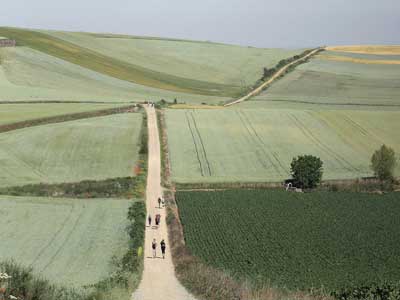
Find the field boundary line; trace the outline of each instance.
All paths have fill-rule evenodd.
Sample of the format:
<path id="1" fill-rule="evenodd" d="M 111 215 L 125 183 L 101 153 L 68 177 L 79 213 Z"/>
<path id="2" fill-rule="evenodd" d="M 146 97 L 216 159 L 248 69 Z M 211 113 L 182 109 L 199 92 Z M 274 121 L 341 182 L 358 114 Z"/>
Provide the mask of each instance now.
<path id="1" fill-rule="evenodd" d="M 49 124 L 60 123 L 82 119 L 85 119 L 124 113 L 131 112 L 137 109 L 137 105 L 122 106 L 124 107 L 106 109 L 75 113 L 61 115 L 41 118 L 28 120 L 6 124 L 0 126 L 0 133 L 2 133 L 24 128 L 45 125 Z"/>
<path id="2" fill-rule="evenodd" d="M 250 92 L 246 95 L 236 100 L 224 104 L 224 107 L 226 107 L 240 103 L 249 99 L 257 95 L 263 91 L 263 90 L 271 84 L 278 78 L 286 72 L 290 67 L 306 60 L 319 52 L 325 48 L 321 47 L 320 47 L 315 49 L 309 53 L 296 60 L 293 61 L 279 69 L 276 73 L 272 75 L 272 77 L 262 84 Z"/>

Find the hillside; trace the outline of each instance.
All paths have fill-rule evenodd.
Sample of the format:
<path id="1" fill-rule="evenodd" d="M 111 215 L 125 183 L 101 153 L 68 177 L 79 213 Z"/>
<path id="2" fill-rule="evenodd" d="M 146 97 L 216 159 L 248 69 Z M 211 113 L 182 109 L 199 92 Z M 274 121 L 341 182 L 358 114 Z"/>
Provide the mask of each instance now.
<path id="1" fill-rule="evenodd" d="M 1 64 L 0 69 L 0 86 L 6 91 L 1 94 L 1 100 L 57 99 L 66 100 L 73 99 L 107 101 L 157 99 L 163 98 L 171 100 L 177 98 L 182 102 L 203 102 L 216 103 L 240 95 L 256 82 L 262 75 L 263 67 L 272 67 L 282 59 L 296 55 L 303 50 L 263 49 L 205 42 L 148 38 L 128 36 L 34 30 L 0 27 L 0 35 L 17 40 L 17 49 L 0 49 Z"/>
<path id="2" fill-rule="evenodd" d="M 251 182 L 278 182 L 290 177 L 290 161 L 298 155 L 311 154 L 320 157 L 324 163 L 324 179 L 351 179 L 371 176 L 370 159 L 373 152 L 384 143 L 398 152 L 400 148 L 400 141 L 398 136 L 400 112 L 400 64 L 400 53 L 396 51 L 396 47 L 375 46 L 359 47 L 329 48 L 286 74 L 257 96 L 226 109 L 204 110 L 193 111 L 187 110 L 172 110 L 165 113 L 166 119 L 171 165 L 172 180 L 180 183 Z M 400 176 L 400 165 L 395 168 L 395 175 Z"/>
<path id="3" fill-rule="evenodd" d="M 312 104 L 329 105 L 336 108 L 363 106 L 363 110 L 370 106 L 383 108 L 388 106 L 392 109 L 400 107 L 400 92 L 399 88 L 400 72 L 400 52 L 394 52 L 395 47 L 380 47 L 376 46 L 371 49 L 381 49 L 376 52 L 369 51 L 361 53 L 363 48 L 359 47 L 357 52 L 337 51 L 344 48 L 327 47 L 328 51 L 323 52 L 308 63 L 300 66 L 261 94 L 251 100 L 258 102 L 257 107 L 270 105 L 279 102 L 289 104 Z M 372 47 L 366 47 L 366 51 Z M 389 55 L 382 53 L 393 53 Z"/>

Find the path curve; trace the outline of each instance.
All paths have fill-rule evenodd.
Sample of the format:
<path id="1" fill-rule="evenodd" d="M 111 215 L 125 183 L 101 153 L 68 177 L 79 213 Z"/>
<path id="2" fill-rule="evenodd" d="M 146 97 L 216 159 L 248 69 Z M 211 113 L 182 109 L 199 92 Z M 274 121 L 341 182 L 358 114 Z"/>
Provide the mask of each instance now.
<path id="1" fill-rule="evenodd" d="M 161 214 L 161 223 L 157 230 L 146 226 L 145 236 L 144 259 L 144 270 L 142 276 L 142 280 L 138 288 L 132 295 L 132 300 L 196 300 L 185 289 L 179 282 L 175 276 L 174 266 L 171 258 L 166 221 L 166 213 L 165 208 L 158 209 L 157 198 L 162 196 L 161 179 L 161 161 L 159 135 L 157 123 L 157 118 L 155 109 L 151 107 L 145 107 L 148 121 L 148 134 L 149 138 L 148 143 L 148 174 L 146 192 L 146 200 L 147 214 L 151 214 L 153 218 L 153 223 L 157 213 Z M 162 238 L 166 243 L 166 257 L 162 260 L 159 244 Z M 153 259 L 151 245 L 153 238 L 155 238 L 158 244 L 157 249 L 157 258 Z"/>
<path id="2" fill-rule="evenodd" d="M 233 105 L 247 100 L 250 98 L 255 96 L 262 92 L 264 89 L 279 77 L 290 67 L 295 64 L 299 62 L 307 59 L 315 54 L 323 48 L 317 48 L 312 51 L 306 55 L 284 66 L 280 69 L 268 80 L 258 87 L 256 88 L 246 95 L 232 102 L 227 103 L 223 106 L 225 107 Z"/>

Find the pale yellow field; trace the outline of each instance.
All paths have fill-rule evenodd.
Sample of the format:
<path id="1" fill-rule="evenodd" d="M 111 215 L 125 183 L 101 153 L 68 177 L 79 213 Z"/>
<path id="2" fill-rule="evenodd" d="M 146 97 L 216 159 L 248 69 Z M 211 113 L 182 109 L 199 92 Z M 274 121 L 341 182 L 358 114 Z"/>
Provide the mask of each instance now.
<path id="1" fill-rule="evenodd" d="M 318 55 L 318 58 L 323 59 L 335 61 L 346 62 L 356 63 L 363 64 L 375 64 L 394 65 L 400 65 L 400 60 L 380 60 L 372 59 L 356 58 L 343 56 L 329 55 Z"/>
<path id="2" fill-rule="evenodd" d="M 367 54 L 388 55 L 400 55 L 400 45 L 353 45 L 351 46 L 332 46 L 326 47 L 326 50 L 333 51 L 349 52 L 354 53 Z"/>

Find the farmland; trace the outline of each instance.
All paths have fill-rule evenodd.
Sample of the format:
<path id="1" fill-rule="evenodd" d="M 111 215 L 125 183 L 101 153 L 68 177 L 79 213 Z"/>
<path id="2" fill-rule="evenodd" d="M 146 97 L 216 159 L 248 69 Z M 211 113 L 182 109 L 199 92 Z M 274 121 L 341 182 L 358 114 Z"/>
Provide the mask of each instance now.
<path id="1" fill-rule="evenodd" d="M 400 149 L 400 141 L 398 133 L 400 129 L 400 112 L 396 111 L 316 110 L 286 109 L 240 109 L 240 104 L 238 108 L 230 109 L 200 110 L 168 110 L 166 114 L 168 139 L 171 162 L 172 179 L 176 182 L 184 183 L 207 182 L 274 182 L 289 178 L 290 163 L 293 157 L 304 154 L 314 154 L 324 161 L 324 179 L 347 179 L 372 175 L 369 167 L 371 154 L 382 144 L 391 145 L 398 153 Z M 400 167 L 396 167 L 396 175 L 400 176 Z"/>
<path id="2" fill-rule="evenodd" d="M 372 54 L 381 55 L 400 55 L 400 46 L 398 45 L 351 45 L 347 46 L 333 46 L 327 47 L 327 50 L 334 51 L 338 51 L 348 53 Z"/>
<path id="3" fill-rule="evenodd" d="M 326 51 L 306 64 L 300 66 L 277 82 L 263 93 L 253 99 L 248 104 L 257 107 L 267 106 L 272 102 L 316 104 L 328 105 L 332 107 L 351 106 L 361 108 L 370 106 L 377 107 L 391 107 L 391 109 L 400 109 L 400 92 L 398 85 L 400 78 L 400 68 L 398 56 L 386 55 L 366 55 Z"/>
<path id="4" fill-rule="evenodd" d="M 0 187 L 40 183 L 50 183 L 77 182 L 85 179 L 98 180 L 116 177 L 134 176 L 134 167 L 138 157 L 138 149 L 140 131 L 142 122 L 142 113 L 128 113 L 73 121 L 55 124 L 51 124 L 16 130 L 0 134 Z"/>
<path id="5" fill-rule="evenodd" d="M 279 60 L 299 54 L 303 50 L 261 49 L 204 42 L 147 38 L 115 35 L 99 35 L 87 33 L 77 33 L 27 30 L 1 27 L 0 34 L 16 39 L 19 46 L 15 49 L 2 49 L 0 55 L 3 61 L 0 74 L 0 84 L 9 93 L 4 93 L 3 97 L 12 97 L 6 100 L 18 100 L 32 98 L 81 100 L 124 101 L 134 98 L 158 100 L 162 98 L 170 100 L 177 98 L 182 102 L 199 102 L 217 103 L 238 95 L 249 88 L 262 76 L 263 68 L 274 66 Z M 24 85 L 24 89 L 18 90 L 15 86 Z M 41 77 L 31 76 L 29 72 L 34 74 L 39 73 Z M 47 64 L 47 68 L 40 68 L 41 63 Z M 57 95 L 56 89 L 61 89 Z M 73 90 L 67 88 L 74 86 Z"/>
<path id="6" fill-rule="evenodd" d="M 234 86 L 251 85 L 262 77 L 262 70 L 259 66 L 273 67 L 282 59 L 290 57 L 300 53 L 302 49 L 263 49 L 205 42 L 200 42 L 180 40 L 175 40 L 106 35 L 83 33 L 77 33 L 54 31 L 41 31 L 49 35 L 98 52 L 104 55 L 151 70 L 157 70 L 162 73 L 202 81 L 209 82 L 211 88 L 214 83 Z"/>
<path id="7" fill-rule="evenodd" d="M 352 179 L 372 175 L 369 165 L 372 153 L 382 144 L 387 144 L 398 153 L 400 149 L 400 140 L 398 139 L 400 110 L 400 92 L 398 85 L 400 74 L 399 56 L 392 48 L 378 47 L 375 52 L 340 52 L 341 48 L 324 51 L 308 62 L 300 65 L 280 79 L 259 95 L 228 109 L 200 110 L 170 110 L 166 112 L 166 119 L 172 176 L 173 181 L 181 183 L 246 182 L 276 182 L 290 177 L 289 167 L 292 158 L 299 155 L 310 154 L 320 157 L 324 163 L 324 179 Z M 395 175 L 400 176 L 400 168 L 396 167 Z M 393 55 L 384 55 L 390 50 Z"/>
<path id="8" fill-rule="evenodd" d="M 1 59 L 0 68 L 0 101 L 87 101 L 120 102 L 152 100 L 157 101 L 163 98 L 172 101 L 175 97 L 181 100 L 186 99 L 192 99 L 195 101 L 205 101 L 211 99 L 206 96 L 201 96 L 167 91 L 155 88 L 147 87 L 115 78 L 111 76 L 105 75 L 33 49 L 26 47 L 18 47 L 16 48 L 4 48 L 0 49 L 0 55 Z"/>
<path id="9" fill-rule="evenodd" d="M 0 225 L 1 229 L 0 258 L 5 259 L 13 258 L 23 265 L 32 267 L 35 274 L 43 276 L 53 282 L 64 286 L 77 287 L 96 283 L 102 279 L 109 277 L 114 270 L 110 260 L 114 255 L 119 258 L 127 251 L 129 237 L 125 230 L 127 223 L 126 215 L 131 201 L 114 199 L 79 200 L 69 199 L 35 198 L 25 198 L 0 196 Z"/>
<path id="10" fill-rule="evenodd" d="M 217 192 L 178 192 L 176 196 L 184 229 L 186 243 L 190 250 L 208 264 L 227 271 L 239 278 L 248 278 L 254 281 L 270 282 L 271 286 L 286 287 L 293 289 L 304 289 L 324 287 L 329 292 L 342 287 L 398 282 L 400 274 L 398 269 L 400 254 L 398 246 L 399 240 L 400 221 L 396 212 L 400 210 L 399 193 L 381 195 L 349 193 L 340 192 L 336 193 L 318 192 L 306 194 L 299 194 L 268 190 L 228 190 Z"/>

